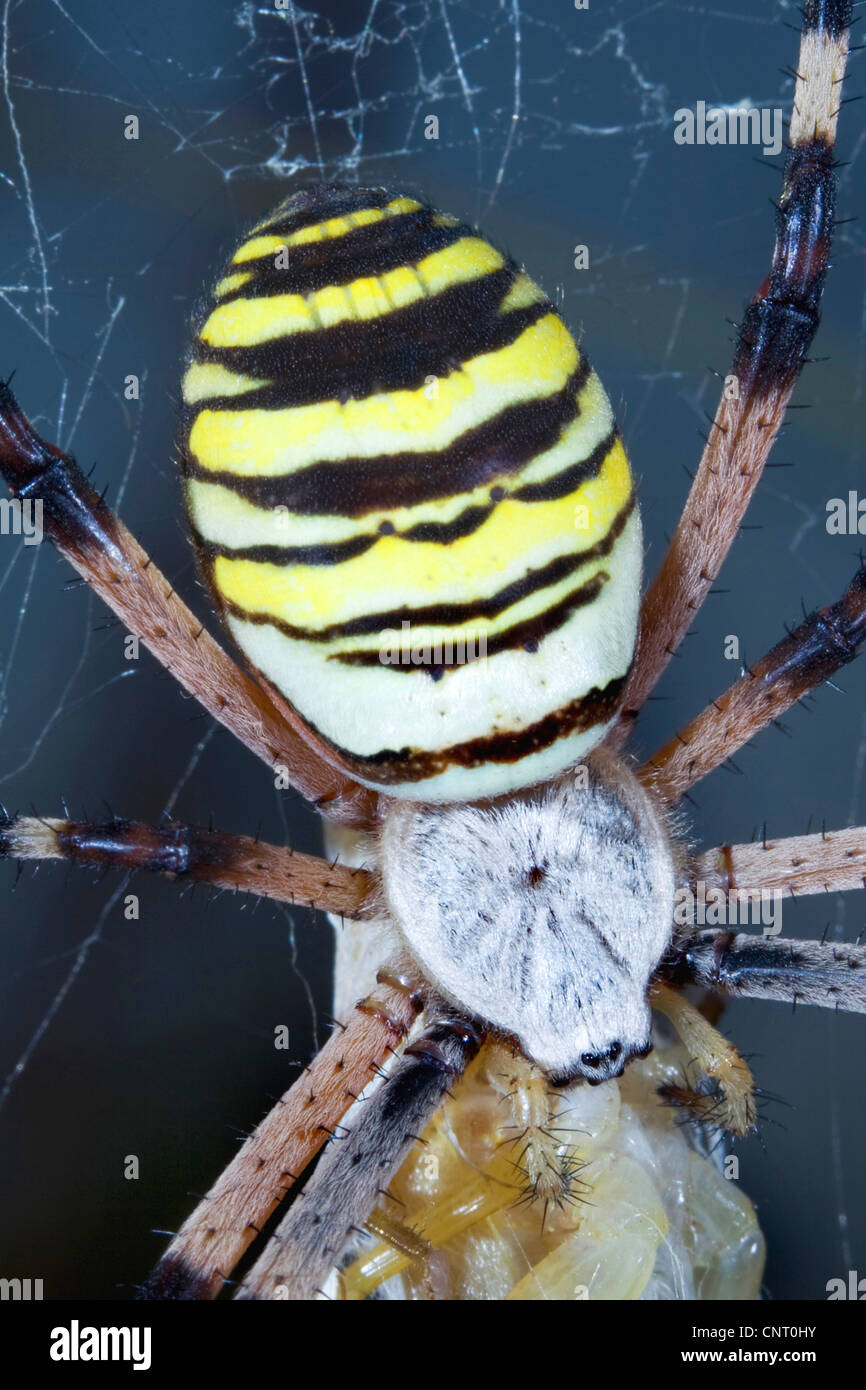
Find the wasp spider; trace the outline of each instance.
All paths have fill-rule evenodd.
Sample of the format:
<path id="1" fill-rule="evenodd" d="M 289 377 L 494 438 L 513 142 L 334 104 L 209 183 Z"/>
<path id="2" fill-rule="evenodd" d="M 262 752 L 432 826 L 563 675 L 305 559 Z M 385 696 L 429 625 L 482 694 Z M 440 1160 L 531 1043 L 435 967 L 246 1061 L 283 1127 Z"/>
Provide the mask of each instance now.
<path id="1" fill-rule="evenodd" d="M 338 994 L 348 1019 L 255 1133 L 171 1243 L 144 1290 L 152 1298 L 213 1298 L 295 1182 L 306 1181 L 236 1292 L 240 1298 L 362 1296 L 378 1288 L 419 1296 L 636 1297 L 650 1289 L 694 1297 L 698 1284 L 666 1273 L 660 1241 L 673 1216 L 615 1133 L 623 1112 L 660 1095 L 707 1127 L 745 1136 L 757 1122 L 751 1071 L 715 1028 L 712 1001 L 733 995 L 866 1011 L 866 949 L 691 926 L 676 916 L 680 892 L 820 891 L 861 887 L 866 828 L 695 852 L 686 846 L 675 808 L 687 790 L 853 655 L 866 632 L 866 568 L 837 602 L 810 616 L 640 769 L 621 752 L 635 719 L 714 582 L 760 477 L 817 326 L 835 210 L 834 141 L 852 7 L 838 0 L 806 5 L 772 268 L 740 324 L 734 360 L 685 509 L 660 570 L 640 604 L 641 530 L 628 462 L 601 384 L 548 298 L 519 267 L 465 224 L 397 191 L 319 184 L 295 192 L 241 242 L 200 318 L 184 380 L 183 466 L 190 523 L 204 576 L 251 675 L 219 649 L 66 454 L 37 436 L 6 385 L 0 391 L 0 465 L 16 497 L 42 499 L 47 532 L 84 578 L 204 707 L 321 810 L 338 853 L 334 863 L 211 830 L 11 817 L 1 831 L 7 856 L 128 865 L 323 908 L 349 923 L 338 967 Z M 757 1292 L 761 1239 L 743 1198 L 733 1234 L 747 1258 L 735 1291 Z M 681 1161 L 665 1116 L 646 1120 L 661 1163 Z M 677 1040 L 653 1055 L 652 1009 Z M 696 1156 L 691 1182 L 711 1201 L 710 1165 Z M 681 992 L 688 984 L 708 992 L 700 1009 Z M 694 1277 L 714 1260 L 693 1250 Z"/>

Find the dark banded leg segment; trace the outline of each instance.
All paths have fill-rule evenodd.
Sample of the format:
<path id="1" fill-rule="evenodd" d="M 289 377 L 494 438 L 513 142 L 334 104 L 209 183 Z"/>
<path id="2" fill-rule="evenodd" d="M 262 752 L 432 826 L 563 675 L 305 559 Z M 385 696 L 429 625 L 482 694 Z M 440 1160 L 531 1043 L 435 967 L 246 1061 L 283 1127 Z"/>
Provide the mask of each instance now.
<path id="1" fill-rule="evenodd" d="M 450 1019 L 435 1023 L 407 1049 L 389 1076 L 367 1101 L 347 1137 L 333 1139 L 312 1178 L 299 1195 L 264 1252 L 240 1287 L 237 1298 L 310 1300 L 321 1290 L 354 1231 L 362 1229 L 379 1196 L 480 1045 L 479 1035 L 468 1024 Z"/>
<path id="2" fill-rule="evenodd" d="M 142 1298 L 160 1300 L 205 1300 L 215 1298 L 240 1258 L 389 1055 L 404 1041 L 424 1001 L 409 980 L 383 970 L 380 985 L 371 996 L 359 1002 L 346 1024 L 337 1030 L 311 1064 L 262 1121 L 174 1237 L 142 1291 Z"/>
<path id="3" fill-rule="evenodd" d="M 356 919 L 372 916 L 376 879 L 369 871 L 326 861 L 280 846 L 205 828 L 194 828 L 171 822 L 158 826 L 115 818 L 102 823 L 38 817 L 0 818 L 0 858 L 31 860 L 60 859 L 86 867 L 145 870 L 222 889 L 243 892 Z"/>
<path id="4" fill-rule="evenodd" d="M 704 930 L 685 940 L 665 965 L 665 973 L 676 984 L 697 984 L 729 996 L 815 1005 L 859 1013 L 866 1012 L 866 947 L 830 942 L 783 939 Z"/>
<path id="5" fill-rule="evenodd" d="M 639 656 L 630 676 L 618 725 L 610 737 L 615 744 L 623 743 L 636 715 L 695 619 L 735 538 L 780 427 L 819 323 L 819 306 L 829 262 L 836 193 L 834 148 L 838 112 L 847 58 L 852 6 L 847 0 L 808 0 L 803 9 L 803 25 L 782 189 L 776 212 L 776 239 L 770 273 L 744 315 L 730 369 L 701 461 L 674 537 L 642 606 Z"/>
<path id="6" fill-rule="evenodd" d="M 770 722 L 779 718 L 793 703 L 855 658 L 866 634 L 866 565 L 859 569 L 841 600 L 812 614 L 660 750 L 641 769 L 640 776 L 666 801 L 675 802 L 685 791 L 736 752 Z"/>
<path id="7" fill-rule="evenodd" d="M 73 457 L 41 439 L 25 417 L 7 384 L 0 382 L 0 469 L 15 497 L 41 502 L 44 532 L 119 618 L 196 700 L 270 767 L 278 771 L 331 819 L 367 827 L 374 817 L 375 796 L 321 759 L 291 726 L 258 684 L 232 661 L 181 600 L 126 527 L 114 515 L 84 477 Z"/>

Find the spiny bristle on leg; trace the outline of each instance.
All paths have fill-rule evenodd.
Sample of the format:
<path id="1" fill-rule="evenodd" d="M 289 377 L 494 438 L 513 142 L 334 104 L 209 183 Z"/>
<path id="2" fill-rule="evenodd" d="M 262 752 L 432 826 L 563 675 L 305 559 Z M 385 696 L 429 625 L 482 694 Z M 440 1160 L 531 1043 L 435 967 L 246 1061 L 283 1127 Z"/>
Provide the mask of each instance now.
<path id="1" fill-rule="evenodd" d="M 725 1145 L 732 1133 L 726 1122 L 729 1118 L 727 1097 L 718 1082 L 704 1075 L 695 1078 L 688 1076 L 684 1070 L 680 1079 L 663 1082 L 657 1088 L 657 1094 L 662 1105 L 681 1112 L 676 1124 L 694 1126 L 703 1133 L 705 1143 L 710 1150 Z M 754 1091 L 756 1122 L 748 1134 L 760 1133 L 759 1126 L 778 1123 L 765 1112 L 770 1103 L 783 1103 L 780 1097 L 756 1087 Z"/>

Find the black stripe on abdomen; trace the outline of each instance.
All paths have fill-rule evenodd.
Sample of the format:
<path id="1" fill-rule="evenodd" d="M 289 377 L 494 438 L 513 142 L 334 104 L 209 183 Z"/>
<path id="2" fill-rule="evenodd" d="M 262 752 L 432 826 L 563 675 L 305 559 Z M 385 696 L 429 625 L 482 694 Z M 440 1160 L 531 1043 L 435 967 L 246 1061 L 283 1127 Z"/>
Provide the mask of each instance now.
<path id="1" fill-rule="evenodd" d="M 526 497 L 527 487 L 498 497 L 488 505 L 469 506 L 450 521 L 419 523 L 400 532 L 391 524 L 390 529 L 352 536 L 342 540 L 290 547 L 265 543 L 234 548 L 208 541 L 197 533 L 197 541 L 204 554 L 282 566 L 339 564 L 366 552 L 384 536 L 396 535 L 401 540 L 413 543 L 448 545 L 477 531 L 505 498 L 522 502 L 541 500 L 538 496 Z M 585 458 L 543 484 L 533 485 L 537 489 L 547 489 L 548 497 L 557 498 L 576 492 L 583 483 L 597 476 L 617 436 L 614 428 Z"/>
<path id="2" fill-rule="evenodd" d="M 272 625 L 284 635 L 298 641 L 325 642 L 374 634 L 397 627 L 405 620 L 419 626 L 456 626 L 483 619 L 489 620 L 536 592 L 561 582 L 580 568 L 610 554 L 635 507 L 635 498 L 633 492 L 604 536 L 591 547 L 557 557 L 544 566 L 534 569 L 490 595 L 462 602 L 446 602 L 387 610 L 366 614 L 315 629 L 292 624 L 271 614 L 256 614 L 223 598 L 224 607 L 236 617 L 257 624 Z M 215 549 L 199 541 L 201 550 L 213 557 Z M 338 659 L 352 661 L 362 654 L 348 653 Z M 262 560 L 263 555 L 244 553 L 243 558 Z M 219 552 L 233 558 L 238 558 L 235 552 Z"/>
<path id="3" fill-rule="evenodd" d="M 428 255 L 452 245 L 460 238 L 475 235 L 468 223 L 449 226 L 435 225 L 433 209 L 423 208 L 415 212 L 404 213 L 356 229 L 342 236 L 286 248 L 288 265 L 280 270 L 275 264 L 275 253 L 238 263 L 237 270 L 250 273 L 254 278 L 217 300 L 220 307 L 237 299 L 249 299 L 291 293 L 306 294 L 334 285 L 345 285 L 357 279 L 376 278 L 394 269 L 411 267 Z"/>
<path id="4" fill-rule="evenodd" d="M 267 221 L 259 224 L 247 237 L 266 235 L 290 235 L 309 226 L 369 209 L 382 209 L 397 196 L 393 190 L 383 188 L 375 189 L 354 188 L 343 184 L 313 183 L 296 191 L 278 207 Z"/>
<path id="5" fill-rule="evenodd" d="M 608 723 L 617 713 L 627 674 L 612 680 L 602 688 L 596 687 L 525 728 L 482 736 L 441 750 L 389 749 L 367 756 L 356 754 L 326 739 L 345 763 L 361 768 L 376 769 L 376 780 L 386 785 L 390 782 L 417 782 L 439 775 L 451 767 L 473 768 L 488 763 L 516 763 L 550 746 L 561 738 Z"/>
<path id="6" fill-rule="evenodd" d="M 549 607 L 493 634 L 484 634 L 483 652 L 478 653 L 488 658 L 507 650 L 523 649 L 530 652 L 537 650 L 543 640 L 566 623 L 575 611 L 592 603 L 597 599 L 611 575 L 601 569 L 594 576 Z M 388 670 L 407 674 L 422 671 L 435 677 L 445 668 L 460 667 L 467 664 L 465 655 L 457 651 L 449 660 L 434 655 L 429 665 L 421 663 L 387 665 Z M 372 667 L 383 666 L 380 649 L 331 654 L 329 659 L 346 665 Z M 434 645 L 443 646 L 441 641 Z"/>
<path id="7" fill-rule="evenodd" d="M 267 384 L 239 395 L 216 398 L 206 403 L 210 410 L 242 412 L 251 409 L 275 409 L 319 403 L 331 399 L 361 399 L 391 390 L 418 390 L 428 376 L 444 377 L 473 357 L 494 352 L 514 342 L 524 330 L 553 310 L 546 300 L 502 314 L 498 309 L 514 278 L 514 268 L 507 267 L 370 320 L 344 322 L 329 328 L 290 333 L 251 347 L 213 347 L 197 338 L 193 360 L 219 364 L 234 373 L 261 379 Z"/>

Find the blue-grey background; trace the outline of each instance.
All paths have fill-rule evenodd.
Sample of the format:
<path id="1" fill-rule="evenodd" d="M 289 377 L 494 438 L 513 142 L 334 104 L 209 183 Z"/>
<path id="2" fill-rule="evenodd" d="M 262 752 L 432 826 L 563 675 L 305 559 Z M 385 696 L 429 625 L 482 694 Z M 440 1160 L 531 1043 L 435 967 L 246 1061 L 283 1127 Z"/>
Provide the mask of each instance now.
<path id="1" fill-rule="evenodd" d="M 0 111 L 0 372 L 15 369 L 19 399 L 45 433 L 72 448 L 185 597 L 207 613 L 184 534 L 174 456 L 180 360 L 191 306 L 240 232 L 305 174 L 395 183 L 472 217 L 530 267 L 584 339 L 614 401 L 641 485 L 650 567 L 656 565 L 695 466 L 735 318 L 766 272 L 779 177 L 752 148 L 681 148 L 673 142 L 673 111 L 692 102 L 787 104 L 796 54 L 796 6 L 765 0 L 654 4 L 596 0 L 580 12 L 567 0 L 356 0 L 281 12 L 262 2 L 25 0 L 9 9 L 8 68 Z M 330 941 L 323 920 L 139 877 L 140 921 L 123 919 L 123 881 L 50 866 L 16 875 L 2 865 L 2 1078 L 11 1078 L 0 1112 L 0 1275 L 44 1278 L 46 1297 L 126 1298 L 162 1248 L 151 1228 L 174 1229 L 294 1072 L 273 1045 L 274 1026 L 289 1023 L 293 1057 L 303 1059 L 327 1035 Z M 295 796 L 275 794 L 268 771 L 194 709 L 148 656 L 125 662 L 122 628 L 104 626 L 105 614 L 52 551 L 0 536 L 0 795 L 12 808 L 59 815 L 62 793 L 73 811 L 157 819 L 169 803 L 182 819 L 318 848 L 317 821 Z M 840 227 L 816 355 L 800 386 L 790 426 L 763 484 L 721 581 L 641 724 L 638 741 L 648 753 L 739 673 L 723 656 L 723 638 L 737 633 L 746 658 L 759 656 L 801 610 L 836 598 L 857 566 L 858 538 L 826 535 L 825 501 L 866 485 L 862 468 L 865 231 L 857 220 Z M 760 1137 L 741 1146 L 741 1183 L 757 1203 L 768 1241 L 767 1293 L 776 1298 L 824 1298 L 827 1279 L 865 1268 L 863 1019 L 744 1002 L 723 1021 L 771 1095 Z M 859 663 L 787 720 L 791 737 L 772 730 L 696 791 L 692 825 L 700 843 L 747 839 L 765 822 L 774 837 L 866 820 L 866 669 Z M 785 905 L 785 934 L 859 933 L 865 908 L 855 894 Z M 842 112 L 840 219 L 863 216 L 863 106 Z M 143 378 L 141 402 L 123 401 L 126 374 Z M 575 245 L 589 246 L 590 269 L 573 269 Z M 141 1179 L 124 1180 L 124 1158 L 139 1156 Z M 126 116 L 139 116 L 140 139 L 123 139 Z M 424 139 L 425 116 L 439 116 L 439 140 Z M 855 59 L 849 93 L 863 91 L 863 64 Z"/>

